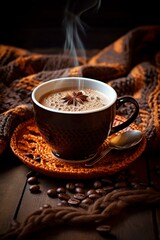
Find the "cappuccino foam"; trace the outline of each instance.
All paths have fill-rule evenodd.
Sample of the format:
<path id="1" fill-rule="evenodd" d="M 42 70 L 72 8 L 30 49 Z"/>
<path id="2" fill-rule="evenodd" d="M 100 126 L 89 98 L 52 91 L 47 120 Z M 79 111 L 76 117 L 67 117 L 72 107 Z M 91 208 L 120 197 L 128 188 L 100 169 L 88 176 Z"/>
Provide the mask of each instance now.
<path id="1" fill-rule="evenodd" d="M 80 90 L 76 89 L 68 90 L 64 89 L 57 92 L 55 91 L 51 91 L 45 94 L 40 98 L 39 102 L 43 105 L 49 108 L 54 109 L 60 111 L 79 112 L 84 111 L 93 110 L 101 108 L 106 105 L 109 101 L 105 95 L 97 90 L 91 89 L 85 88 L 87 89 Z M 87 101 L 83 101 L 83 103 L 81 103 L 77 101 L 76 104 L 77 105 L 72 104 L 68 104 L 68 102 L 65 102 L 63 98 L 67 96 L 68 95 L 73 95 L 73 92 L 77 92 L 75 93 L 82 92 L 84 96 L 85 94 L 87 97 Z"/>

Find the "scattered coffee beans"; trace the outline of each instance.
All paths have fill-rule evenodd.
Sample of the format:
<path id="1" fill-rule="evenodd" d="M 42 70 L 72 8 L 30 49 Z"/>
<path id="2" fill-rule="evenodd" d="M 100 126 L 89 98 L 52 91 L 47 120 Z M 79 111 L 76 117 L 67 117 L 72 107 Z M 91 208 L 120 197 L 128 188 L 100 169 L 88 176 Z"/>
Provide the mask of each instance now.
<path id="1" fill-rule="evenodd" d="M 66 191 L 65 187 L 58 187 L 57 189 L 57 193 L 65 193 Z"/>
<path id="2" fill-rule="evenodd" d="M 66 200 L 66 201 L 70 199 L 70 195 L 66 193 L 62 193 L 64 192 L 58 194 L 58 198 L 62 200 Z"/>
<path id="3" fill-rule="evenodd" d="M 91 198 L 87 197 L 88 198 L 83 199 L 81 203 L 84 204 L 90 205 L 94 202 L 93 201 Z"/>
<path id="4" fill-rule="evenodd" d="M 85 189 L 81 187 L 76 187 L 75 190 L 76 193 L 80 193 L 84 194 L 85 193 Z"/>
<path id="5" fill-rule="evenodd" d="M 86 198 L 86 195 L 82 193 L 75 193 L 77 194 L 73 194 L 75 195 L 73 196 L 75 199 L 82 200 Z"/>
<path id="6" fill-rule="evenodd" d="M 26 176 L 27 178 L 27 179 L 33 176 L 35 176 L 35 172 L 33 171 L 29 171 Z"/>
<path id="7" fill-rule="evenodd" d="M 32 176 L 28 178 L 27 181 L 28 183 L 32 185 L 35 184 L 39 183 L 38 178 L 36 176 Z"/>
<path id="8" fill-rule="evenodd" d="M 80 200 L 79 200 L 75 198 L 69 198 L 68 203 L 69 205 L 74 206 L 78 206 L 80 204 Z"/>
<path id="9" fill-rule="evenodd" d="M 51 208 L 51 205 L 49 204 L 44 204 L 41 208 L 40 206 L 40 210 L 47 209 L 47 208 Z"/>
<path id="10" fill-rule="evenodd" d="M 73 183 L 67 183 L 66 185 L 66 189 L 70 192 L 75 192 L 75 184 Z"/>
<path id="11" fill-rule="evenodd" d="M 105 178 L 82 182 L 69 181 L 60 186 L 48 188 L 47 193 L 48 197 L 53 198 L 57 198 L 57 206 L 71 206 L 78 207 L 86 209 L 92 204 L 99 198 L 106 195 L 111 192 L 114 191 L 118 191 L 122 189 L 137 189 L 148 188 L 148 187 L 145 182 L 139 183 L 136 178 L 132 177 L 137 173 L 128 174 L 123 171 L 122 173 L 116 174 L 116 176 L 109 177 Z M 37 175 L 38 174 L 33 171 L 31 171 L 27 173 L 27 183 L 31 185 L 29 189 L 31 193 L 37 193 L 41 192 L 40 187 L 38 184 L 39 182 Z M 106 227 L 107 229 L 104 231 L 108 231 L 110 230 Z M 33 157 L 29 154 L 28 152 L 28 156 Z M 132 175 L 131 179 L 128 177 Z M 159 167 L 155 169 L 159 169 Z M 152 186 L 150 185 L 150 187 L 154 187 Z"/>
<path id="12" fill-rule="evenodd" d="M 97 227 L 96 230 L 100 232 L 105 232 L 109 233 L 111 231 L 111 227 L 108 225 L 101 225 Z"/>
<path id="13" fill-rule="evenodd" d="M 58 206 L 69 206 L 67 201 L 66 200 L 62 200 L 58 202 L 57 205 Z"/>
<path id="14" fill-rule="evenodd" d="M 36 184 L 35 185 L 31 185 L 29 188 L 30 192 L 33 193 L 40 193 L 40 186 Z"/>
<path id="15" fill-rule="evenodd" d="M 47 190 L 47 195 L 52 198 L 56 198 L 58 194 L 57 193 L 57 189 L 56 188 L 52 188 Z"/>
<path id="16" fill-rule="evenodd" d="M 96 190 L 95 189 L 91 189 L 87 191 L 86 195 L 88 196 L 92 194 L 96 194 Z"/>
<path id="17" fill-rule="evenodd" d="M 78 183 L 75 183 L 75 187 L 84 188 L 84 186 L 85 188 L 84 183 L 80 182 L 76 182 Z"/>
<path id="18" fill-rule="evenodd" d="M 96 188 L 96 193 L 102 196 L 106 195 L 106 191 L 102 188 L 98 188 L 97 190 Z"/>
<path id="19" fill-rule="evenodd" d="M 95 181 L 93 185 L 94 189 L 97 189 L 102 187 L 102 182 L 100 180 L 96 180 L 98 181 Z"/>
<path id="20" fill-rule="evenodd" d="M 117 239 L 115 235 L 111 234 L 111 227 L 107 225 L 101 225 L 96 228 L 96 229 L 99 234 L 103 237 L 111 240 L 116 240 Z"/>
<path id="21" fill-rule="evenodd" d="M 89 198 L 93 200 L 97 200 L 96 199 L 100 198 L 100 195 L 96 193 L 94 193 L 87 196 L 89 197 Z"/>

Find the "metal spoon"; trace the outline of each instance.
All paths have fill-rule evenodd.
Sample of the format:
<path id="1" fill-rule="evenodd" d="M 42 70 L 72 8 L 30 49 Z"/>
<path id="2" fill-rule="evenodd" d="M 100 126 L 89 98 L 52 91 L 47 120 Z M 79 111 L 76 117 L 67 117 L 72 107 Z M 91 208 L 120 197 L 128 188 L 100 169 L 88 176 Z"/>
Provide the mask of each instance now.
<path id="1" fill-rule="evenodd" d="M 142 132 L 138 130 L 130 130 L 119 134 L 112 138 L 111 139 L 109 142 L 109 144 L 108 148 L 100 153 L 100 155 L 96 156 L 91 160 L 90 160 L 86 163 L 85 164 L 86 167 L 91 167 L 96 163 L 102 159 L 108 153 L 113 149 L 120 150 L 126 149 L 134 146 L 140 142 L 142 140 L 143 136 Z"/>

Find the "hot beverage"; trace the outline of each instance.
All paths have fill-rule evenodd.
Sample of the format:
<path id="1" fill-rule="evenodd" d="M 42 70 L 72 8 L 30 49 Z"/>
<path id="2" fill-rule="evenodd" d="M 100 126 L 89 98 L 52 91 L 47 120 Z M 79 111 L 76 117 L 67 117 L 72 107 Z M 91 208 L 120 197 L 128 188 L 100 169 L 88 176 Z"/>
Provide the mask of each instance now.
<path id="1" fill-rule="evenodd" d="M 64 89 L 60 91 L 51 91 L 45 94 L 40 98 L 39 102 L 43 105 L 49 108 L 54 109 L 60 111 L 66 111 L 77 112 L 93 110 L 98 109 L 103 107 L 109 103 L 109 99 L 102 93 L 96 90 L 92 89 L 84 88 L 86 89 L 79 90 L 75 89 L 69 90 Z"/>
<path id="2" fill-rule="evenodd" d="M 139 106 L 137 102 L 134 98 L 127 96 L 118 97 L 114 89 L 106 83 L 93 79 L 78 77 L 67 77 L 65 78 L 52 79 L 39 85 L 33 90 L 32 95 L 34 110 L 35 121 L 40 132 L 46 143 L 50 145 L 52 151 L 55 156 L 62 160 L 74 162 L 83 161 L 87 161 L 93 157 L 94 157 L 100 147 L 108 136 L 125 128 L 133 122 L 137 116 L 139 111 Z M 133 104 L 133 114 L 121 124 L 113 126 L 113 124 L 118 108 L 128 102 Z M 81 90 L 79 86 L 83 86 Z"/>

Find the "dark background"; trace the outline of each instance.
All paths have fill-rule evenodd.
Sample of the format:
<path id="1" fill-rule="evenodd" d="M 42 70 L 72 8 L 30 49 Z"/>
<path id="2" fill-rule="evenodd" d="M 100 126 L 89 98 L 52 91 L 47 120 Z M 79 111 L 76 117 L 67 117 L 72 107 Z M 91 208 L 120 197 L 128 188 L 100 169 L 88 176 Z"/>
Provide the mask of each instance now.
<path id="1" fill-rule="evenodd" d="M 66 8 L 67 0 L 59 0 L 55 1 L 47 0 L 32 0 L 14 1 L 6 0 L 0 2 L 0 44 L 10 45 L 29 49 L 44 48 L 63 48 L 65 40 L 64 28 L 62 24 L 64 17 L 64 11 Z M 98 11 L 94 9 L 88 11 L 81 15 L 81 20 L 86 23 L 85 34 L 80 35 L 80 36 L 85 48 L 102 48 L 109 44 L 133 28 L 143 25 L 160 25 L 160 13 L 158 1 L 153 0 L 149 1 L 133 0 L 129 1 L 119 0 L 102 0 L 101 5 Z M 80 6 L 88 2 L 92 2 L 89 0 L 80 0 Z M 73 0 L 74 5 L 77 0 Z"/>

